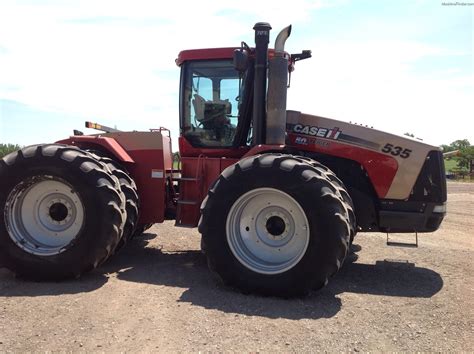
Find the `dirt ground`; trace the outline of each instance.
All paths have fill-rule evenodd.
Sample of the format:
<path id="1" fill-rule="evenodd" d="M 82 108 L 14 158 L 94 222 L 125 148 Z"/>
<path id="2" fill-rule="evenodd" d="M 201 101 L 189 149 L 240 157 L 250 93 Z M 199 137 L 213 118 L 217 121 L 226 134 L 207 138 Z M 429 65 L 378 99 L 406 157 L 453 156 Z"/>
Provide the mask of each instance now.
<path id="1" fill-rule="evenodd" d="M 17 280 L 6 269 L 0 269 L 0 352 L 49 351 L 275 351 L 364 351 L 373 350 L 396 351 L 458 351 L 474 349 L 474 273 L 473 268 L 474 184 L 449 183 L 448 215 L 440 229 L 435 234 L 420 234 L 418 249 L 387 247 L 385 234 L 360 234 L 355 240 L 358 258 L 353 255 L 326 288 L 305 298 L 288 300 L 243 295 L 221 287 L 213 280 L 199 251 L 199 233 L 195 230 L 174 228 L 171 222 L 153 227 L 144 237 L 133 240 L 124 250 L 99 269 L 78 280 L 59 283 L 36 283 Z M 414 241 L 414 234 L 402 237 L 406 241 Z"/>

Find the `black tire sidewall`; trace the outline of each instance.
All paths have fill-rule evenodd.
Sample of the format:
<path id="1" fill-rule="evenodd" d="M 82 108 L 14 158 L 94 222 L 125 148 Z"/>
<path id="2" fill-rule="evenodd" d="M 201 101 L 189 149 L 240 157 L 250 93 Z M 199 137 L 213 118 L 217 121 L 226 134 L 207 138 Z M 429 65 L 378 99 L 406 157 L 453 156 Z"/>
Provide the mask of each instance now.
<path id="1" fill-rule="evenodd" d="M 341 212 L 330 207 L 322 198 L 323 188 L 328 186 L 324 181 L 305 181 L 300 174 L 305 167 L 297 166 L 291 171 L 287 171 L 273 167 L 256 167 L 246 170 L 236 167 L 228 179 L 220 177 L 211 190 L 203 216 L 204 220 L 203 227 L 205 231 L 203 235 L 207 253 L 210 258 L 211 266 L 220 273 L 223 279 L 231 279 L 231 283 L 236 284 L 239 288 L 256 290 L 261 293 L 272 293 L 273 284 L 285 284 L 287 295 L 303 293 L 311 288 L 320 287 L 327 281 L 328 274 L 334 271 L 334 253 L 340 257 L 341 250 L 339 233 L 348 231 L 335 228 L 332 222 L 335 213 Z M 228 244 L 226 234 L 226 223 L 228 214 L 236 200 L 247 192 L 258 188 L 273 188 L 281 191 L 291 196 L 301 207 L 304 211 L 309 223 L 310 239 L 306 252 L 298 264 L 289 270 L 279 274 L 269 275 L 253 272 L 238 261 L 233 254 Z"/>

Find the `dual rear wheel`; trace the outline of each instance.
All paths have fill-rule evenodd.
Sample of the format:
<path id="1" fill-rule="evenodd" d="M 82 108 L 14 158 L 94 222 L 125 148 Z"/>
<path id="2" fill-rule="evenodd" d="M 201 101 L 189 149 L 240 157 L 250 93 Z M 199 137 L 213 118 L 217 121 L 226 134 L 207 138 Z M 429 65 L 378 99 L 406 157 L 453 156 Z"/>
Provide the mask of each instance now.
<path id="1" fill-rule="evenodd" d="M 138 206 L 130 205 L 129 199 L 137 195 L 126 189 L 124 194 L 123 182 L 111 168 L 91 154 L 75 147 L 57 144 L 30 146 L 8 155 L 0 160 L 0 210 L 4 211 L 0 225 L 0 263 L 22 277 L 38 280 L 58 280 L 76 277 L 99 266 L 111 255 L 122 241 L 123 237 L 133 233 L 138 214 Z"/>

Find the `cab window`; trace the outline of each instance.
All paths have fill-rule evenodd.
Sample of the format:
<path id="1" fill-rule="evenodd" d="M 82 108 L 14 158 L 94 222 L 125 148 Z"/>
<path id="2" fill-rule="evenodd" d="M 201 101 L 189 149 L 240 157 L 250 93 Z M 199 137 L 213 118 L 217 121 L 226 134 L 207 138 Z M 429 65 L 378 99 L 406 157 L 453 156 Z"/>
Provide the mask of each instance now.
<path id="1" fill-rule="evenodd" d="M 181 128 L 185 137 L 193 146 L 204 147 L 230 147 L 233 143 L 239 119 L 239 107 L 241 88 L 241 81 L 239 77 L 239 73 L 235 70 L 231 61 L 213 60 L 215 61 L 200 61 L 187 63 L 183 72 L 183 86 L 184 92 L 182 105 L 182 124 Z"/>

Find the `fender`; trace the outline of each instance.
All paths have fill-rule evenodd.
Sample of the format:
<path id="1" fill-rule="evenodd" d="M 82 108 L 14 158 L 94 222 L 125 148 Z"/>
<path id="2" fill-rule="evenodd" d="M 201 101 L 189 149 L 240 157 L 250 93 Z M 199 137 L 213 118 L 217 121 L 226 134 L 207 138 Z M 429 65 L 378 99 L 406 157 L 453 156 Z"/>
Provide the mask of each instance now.
<path id="1" fill-rule="evenodd" d="M 57 141 L 56 143 L 77 146 L 81 148 L 86 146 L 89 148 L 92 146 L 96 146 L 100 147 L 104 149 L 115 157 L 118 161 L 128 163 L 133 163 L 135 162 L 130 156 L 116 140 L 112 138 L 100 136 L 71 136 L 70 138 Z"/>
<path id="2" fill-rule="evenodd" d="M 243 158 L 259 154 L 266 153 L 283 152 L 287 149 L 287 145 L 272 145 L 260 144 L 262 145 L 257 145 L 251 148 L 242 158 Z"/>

